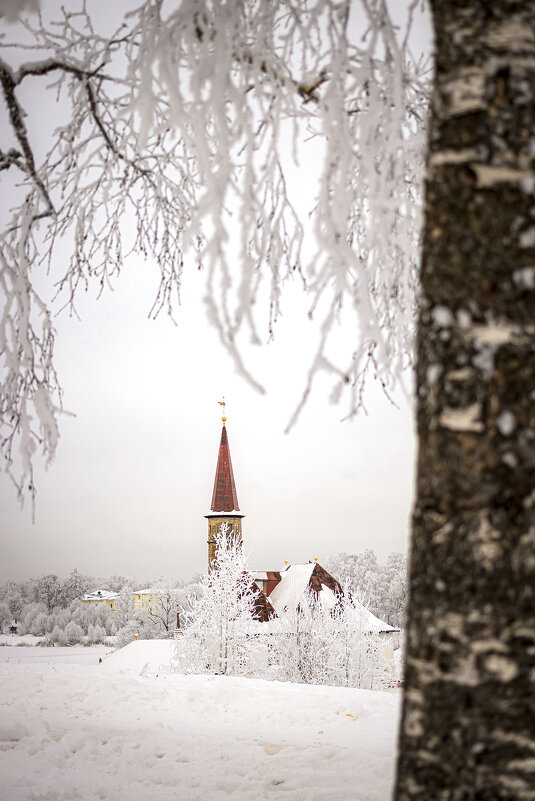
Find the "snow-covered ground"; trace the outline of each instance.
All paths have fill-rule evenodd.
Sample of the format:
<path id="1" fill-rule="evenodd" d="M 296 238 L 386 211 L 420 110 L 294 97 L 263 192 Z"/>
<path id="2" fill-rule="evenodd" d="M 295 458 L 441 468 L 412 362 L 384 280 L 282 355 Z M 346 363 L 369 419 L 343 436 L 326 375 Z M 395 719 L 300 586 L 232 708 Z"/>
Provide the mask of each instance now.
<path id="1" fill-rule="evenodd" d="M 0 646 L 33 646 L 38 644 L 43 638 L 31 635 L 22 635 L 0 634 Z"/>
<path id="2" fill-rule="evenodd" d="M 0 647 L 0 797 L 14 801 L 147 801 L 252 801 L 258 797 L 280 801 L 388 801 L 393 777 L 399 693 L 292 684 L 222 676 L 185 676 L 167 672 L 173 645 L 172 641 L 137 641 L 110 655 L 110 648 L 27 648 Z"/>

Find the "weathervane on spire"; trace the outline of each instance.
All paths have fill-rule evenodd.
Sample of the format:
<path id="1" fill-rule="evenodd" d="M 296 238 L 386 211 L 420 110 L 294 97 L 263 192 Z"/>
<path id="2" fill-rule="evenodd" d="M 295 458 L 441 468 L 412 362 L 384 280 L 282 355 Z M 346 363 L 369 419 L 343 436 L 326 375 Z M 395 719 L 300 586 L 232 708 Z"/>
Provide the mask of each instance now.
<path id="1" fill-rule="evenodd" d="M 225 424 L 227 417 L 226 419 L 225 412 L 226 403 L 224 397 L 224 395 L 222 401 L 218 401 L 219 405 L 223 407 L 222 412 L 223 410 L 223 415 L 221 419 L 223 423 L 224 424 Z"/>

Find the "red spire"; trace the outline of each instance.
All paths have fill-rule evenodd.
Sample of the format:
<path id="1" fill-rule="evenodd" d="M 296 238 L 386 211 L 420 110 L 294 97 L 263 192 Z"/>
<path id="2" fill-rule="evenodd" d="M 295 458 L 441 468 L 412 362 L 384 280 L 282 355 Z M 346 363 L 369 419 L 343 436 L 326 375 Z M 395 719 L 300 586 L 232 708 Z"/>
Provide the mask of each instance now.
<path id="1" fill-rule="evenodd" d="M 211 506 L 211 510 L 215 512 L 226 512 L 239 511 L 238 501 L 231 460 L 226 428 L 223 424 L 217 465 Z"/>

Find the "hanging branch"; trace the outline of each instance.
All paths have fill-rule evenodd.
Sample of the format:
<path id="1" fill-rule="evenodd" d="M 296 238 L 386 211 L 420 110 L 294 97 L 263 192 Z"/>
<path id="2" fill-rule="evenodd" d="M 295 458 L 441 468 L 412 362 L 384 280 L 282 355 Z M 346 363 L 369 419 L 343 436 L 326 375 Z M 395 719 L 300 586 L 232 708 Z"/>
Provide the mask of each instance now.
<path id="1" fill-rule="evenodd" d="M 262 391 L 244 360 L 241 345 L 244 336 L 257 343 L 272 337 L 282 308 L 284 282 L 297 274 L 310 298 L 310 316 L 320 317 L 320 337 L 302 400 L 307 397 L 318 372 L 327 371 L 334 380 L 332 399 L 347 397 L 349 416 L 362 407 L 365 375 L 375 373 L 387 393 L 411 359 L 415 314 L 415 270 L 418 250 L 428 69 L 410 56 L 408 29 L 416 6 L 411 2 L 405 30 L 396 30 L 384 0 L 324 0 L 260 3 L 255 0 L 185 0 L 164 14 L 162 0 L 144 0 L 110 38 L 96 32 L 86 6 L 47 22 L 41 16 L 24 19 L 21 43 L 9 42 L 0 65 L 0 77 L 15 145 L 0 150 L 0 173 L 6 176 L 13 167 L 24 176 L 19 188 L 26 194 L 0 236 L 2 285 L 7 302 L 0 323 L 0 346 L 4 367 L 2 390 L 3 457 L 21 496 L 32 483 L 31 472 L 37 447 L 50 461 L 57 445 L 61 393 L 53 367 L 52 303 L 75 313 L 78 291 L 96 280 L 101 292 L 114 281 L 131 253 L 143 254 L 160 272 L 159 287 L 149 314 L 173 313 L 179 296 L 184 260 L 203 268 L 206 284 L 206 311 L 240 374 Z M 36 124 L 18 92 L 23 84 L 47 80 L 68 120 L 57 126 L 43 157 L 37 158 L 32 143 Z M 42 300 L 33 288 L 37 271 L 60 268 L 53 256 L 60 240 L 70 247 L 71 259 L 56 282 L 57 297 Z M 299 158 L 315 162 L 306 167 L 317 177 L 317 193 L 304 210 L 295 190 L 294 172 Z M 356 316 L 354 353 L 344 355 L 332 350 L 332 334 L 343 314 Z M 10 49 L 17 54 L 31 52 L 34 59 L 12 69 L 5 60 Z M 19 437 L 23 465 L 15 465 L 13 443 Z"/>

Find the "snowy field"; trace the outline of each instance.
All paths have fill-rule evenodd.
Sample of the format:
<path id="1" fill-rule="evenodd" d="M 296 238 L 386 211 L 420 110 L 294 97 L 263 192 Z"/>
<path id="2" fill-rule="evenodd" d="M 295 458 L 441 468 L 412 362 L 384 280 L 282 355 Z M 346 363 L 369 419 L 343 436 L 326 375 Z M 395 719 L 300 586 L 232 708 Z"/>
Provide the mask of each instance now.
<path id="1" fill-rule="evenodd" d="M 400 694 L 216 676 L 185 676 L 167 672 L 173 641 L 137 641 L 113 654 L 104 646 L 89 648 L 48 648 L 0 646 L 0 798 L 12 801 L 169 801 L 252 801 L 258 798 L 291 801 L 388 801 L 391 789 Z"/>

